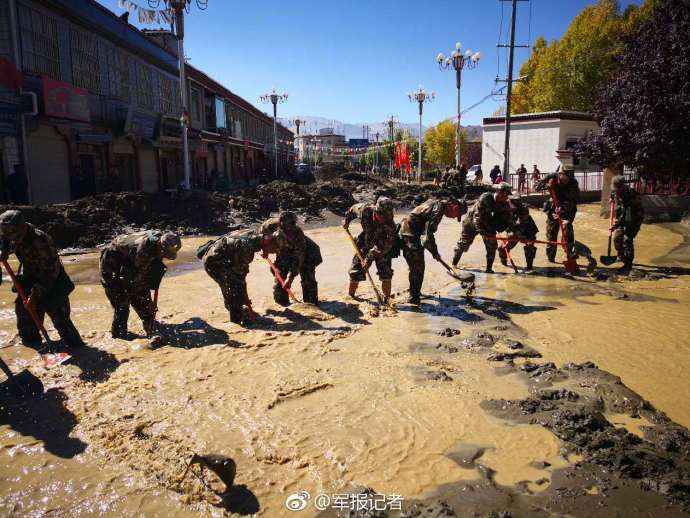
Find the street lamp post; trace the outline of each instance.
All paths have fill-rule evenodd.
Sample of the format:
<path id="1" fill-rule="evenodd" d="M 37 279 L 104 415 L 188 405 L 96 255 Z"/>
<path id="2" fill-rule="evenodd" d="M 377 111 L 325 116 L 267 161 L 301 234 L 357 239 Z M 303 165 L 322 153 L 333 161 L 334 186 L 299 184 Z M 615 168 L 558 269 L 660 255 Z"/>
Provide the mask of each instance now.
<path id="1" fill-rule="evenodd" d="M 300 146 L 299 142 L 300 136 L 300 129 L 301 125 L 305 123 L 305 121 L 301 119 L 297 118 L 296 117 L 293 121 L 293 122 L 296 128 L 296 134 L 295 143 L 297 147 L 298 151 L 298 158 L 302 158 L 303 157 L 299 157 L 299 152 Z"/>
<path id="2" fill-rule="evenodd" d="M 461 90 L 462 72 L 463 68 L 473 69 L 477 66 L 481 57 L 481 52 L 474 53 L 468 48 L 463 55 L 461 48 L 461 43 L 457 42 L 454 50 L 447 58 L 442 52 L 437 55 L 436 60 L 441 70 L 453 68 L 456 73 L 457 103 L 457 118 L 456 141 L 456 153 L 455 162 L 456 168 L 459 168 L 461 163 Z"/>
<path id="3" fill-rule="evenodd" d="M 432 102 L 435 98 L 435 92 L 427 93 L 421 85 L 420 85 L 418 90 L 410 93 L 408 95 L 410 102 L 417 102 L 419 109 L 419 118 L 418 161 L 418 168 L 417 179 L 420 184 L 422 181 L 422 122 L 423 106 L 425 102 Z"/>
<path id="4" fill-rule="evenodd" d="M 261 101 L 266 103 L 270 102 L 273 106 L 273 118 L 274 140 L 274 178 L 278 179 L 278 155 L 277 122 L 277 104 L 280 103 L 286 102 L 288 98 L 288 93 L 283 93 L 281 94 L 277 93 L 274 87 L 271 92 L 264 94 L 260 96 Z"/>
<path id="5" fill-rule="evenodd" d="M 162 4 L 167 6 L 171 10 L 174 15 L 174 22 L 171 22 L 171 30 L 174 24 L 178 45 L 178 58 L 180 97 L 182 108 L 182 113 L 180 119 L 182 134 L 183 151 L 184 173 L 184 188 L 189 189 L 191 185 L 191 168 L 189 156 L 188 131 L 189 119 L 188 95 L 186 81 L 185 64 L 184 43 L 184 16 L 185 10 L 188 10 L 194 0 L 148 0 L 148 6 L 152 9 L 157 9 Z M 208 0 L 195 0 L 196 5 L 201 10 L 205 10 L 208 6 Z"/>

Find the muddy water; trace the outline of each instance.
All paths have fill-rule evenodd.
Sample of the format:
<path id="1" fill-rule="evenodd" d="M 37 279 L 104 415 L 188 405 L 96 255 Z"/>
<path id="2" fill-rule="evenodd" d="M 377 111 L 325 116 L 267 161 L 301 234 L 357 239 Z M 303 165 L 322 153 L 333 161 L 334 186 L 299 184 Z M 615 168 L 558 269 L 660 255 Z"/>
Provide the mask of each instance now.
<path id="1" fill-rule="evenodd" d="M 690 282 L 686 274 L 651 280 L 572 280 L 550 275 L 546 263 L 537 261 L 541 275 L 513 275 L 499 264 L 491 277 L 478 272 L 477 297 L 472 305 L 463 300 L 459 288 L 434 264 L 428 263 L 423 313 L 399 303 L 398 312 L 375 316 L 369 303 L 348 301 L 342 298 L 351 251 L 340 229 L 328 227 L 308 231 L 321 245 L 325 263 L 317 270 L 323 302 L 320 311 L 301 304 L 287 310 L 272 305 L 268 267 L 257 258 L 250 274 L 250 296 L 262 318 L 248 331 L 228 323 L 219 290 L 197 265 L 192 251 L 203 239 L 190 239 L 161 287 L 160 316 L 172 338 L 168 346 L 151 351 L 134 317 L 129 325 L 136 335 L 128 342 L 108 337 L 110 309 L 97 282 L 97 255 L 71 257 L 64 262 L 78 284 L 73 300 L 75 320 L 90 346 L 76 363 L 46 372 L 32 352 L 15 344 L 10 292 L 5 284 L 0 293 L 0 335 L 8 348 L 0 350 L 16 371 L 26 366 L 42 381 L 48 396 L 23 408 L 9 403 L 0 426 L 0 513 L 24 515 L 154 515 L 163 516 L 222 515 L 226 510 L 275 516 L 285 515 L 285 496 L 296 491 L 335 493 L 353 485 L 368 485 L 384 493 L 420 499 L 442 485 L 488 477 L 508 487 L 525 481 L 535 490 L 547 488 L 552 471 L 575 460 L 562 457 L 562 443 L 540 426 L 510 424 L 487 415 L 479 406 L 484 400 L 526 398 L 528 388 L 516 374 L 505 374 L 470 349 L 449 347 L 450 339 L 438 333 L 447 328 L 460 331 L 459 338 L 469 340 L 479 332 L 505 334 L 537 349 L 549 362 L 591 361 L 612 372 L 680 424 L 690 426 L 690 405 L 679 396 L 688 390 Z M 191 476 L 178 487 L 178 477 L 193 452 L 224 454 L 238 462 L 237 489 L 224 507 Z M 688 267 L 687 228 L 681 225 L 645 226 L 639 236 L 638 262 L 653 266 Z M 577 237 L 602 254 L 606 224 L 589 207 L 578 216 Z M 438 237 L 443 256 L 449 256 L 459 230 L 457 222 L 443 222 Z M 470 268 L 483 269 L 483 251 L 478 241 L 464 260 Z M 405 290 L 407 267 L 398 259 L 393 290 Z M 610 421 L 636 432 L 626 416 L 612 415 Z M 368 299 L 373 295 L 363 284 L 361 293 Z M 513 257 L 522 264 L 520 251 Z"/>

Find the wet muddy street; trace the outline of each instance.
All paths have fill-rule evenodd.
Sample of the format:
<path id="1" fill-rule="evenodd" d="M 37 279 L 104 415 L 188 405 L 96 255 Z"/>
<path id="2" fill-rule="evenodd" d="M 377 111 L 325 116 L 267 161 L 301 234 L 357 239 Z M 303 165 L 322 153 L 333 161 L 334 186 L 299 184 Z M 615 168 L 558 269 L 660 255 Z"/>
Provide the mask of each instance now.
<path id="1" fill-rule="evenodd" d="M 257 255 L 248 280 L 250 297 L 261 318 L 246 329 L 229 323 L 218 286 L 208 277 L 193 253 L 204 238 L 189 239 L 161 285 L 159 318 L 170 341 L 165 346 L 152 350 L 133 311 L 130 320 L 131 340 L 113 340 L 109 334 L 111 310 L 98 280 L 97 253 L 62 258 L 77 287 L 71 299 L 74 319 L 88 345 L 72 362 L 46 372 L 35 352 L 17 344 L 12 296 L 7 278 L 0 289 L 0 353 L 16 373 L 26 368 L 43 383 L 45 397 L 22 403 L 4 396 L 0 413 L 0 515 L 23 516 L 183 516 L 240 514 L 316 516 L 314 505 L 297 514 L 285 509 L 287 495 L 301 491 L 334 495 L 365 486 L 387 495 L 402 495 L 409 516 L 454 516 L 450 514 L 422 514 L 427 505 L 442 512 L 446 504 L 458 513 L 512 510 L 515 515 L 561 513 L 576 515 L 679 515 L 690 502 L 690 460 L 688 384 L 690 361 L 690 225 L 644 225 L 636 241 L 638 269 L 630 280 L 600 270 L 595 277 L 564 278 L 562 266 L 548 264 L 540 247 L 534 275 L 516 274 L 496 261 L 494 275 L 484 275 L 484 248 L 478 239 L 462 263 L 477 274 L 477 289 L 472 299 L 428 256 L 422 310 L 406 305 L 407 267 L 402 257 L 394 261 L 397 311 L 377 312 L 372 291 L 362 282 L 363 302 L 344 297 L 352 251 L 341 228 L 329 226 L 307 231 L 322 248 L 324 263 L 316 270 L 322 302 L 319 308 L 299 303 L 285 309 L 272 303 L 272 281 L 267 264 Z M 193 453 L 231 456 L 238 466 L 234 490 L 219 498 L 193 475 L 179 479 Z M 590 246 L 596 258 L 605 251 L 608 222 L 595 215 L 599 207 L 587 206 L 577 215 L 576 238 Z M 442 256 L 449 260 L 461 226 L 445 219 L 436 236 Z M 519 266 L 525 263 L 520 246 L 511 253 Z M 532 211 L 540 229 L 544 228 L 543 213 Z"/>

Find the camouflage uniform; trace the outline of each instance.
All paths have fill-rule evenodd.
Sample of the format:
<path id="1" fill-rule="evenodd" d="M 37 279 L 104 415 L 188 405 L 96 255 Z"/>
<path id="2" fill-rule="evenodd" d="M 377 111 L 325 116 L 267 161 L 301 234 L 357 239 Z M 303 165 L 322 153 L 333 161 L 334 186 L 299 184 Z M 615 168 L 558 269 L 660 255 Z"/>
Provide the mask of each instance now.
<path id="1" fill-rule="evenodd" d="M 239 230 L 223 236 L 210 243 L 206 250 L 200 251 L 199 258 L 203 261 L 206 272 L 220 287 L 226 308 L 230 314 L 230 320 L 235 323 L 242 323 L 243 307 L 248 301 L 246 277 L 249 272 L 249 266 L 254 258 L 255 253 L 261 251 L 261 236 L 252 230 Z"/>
<path id="2" fill-rule="evenodd" d="M 527 206 L 518 199 L 514 198 L 509 201 L 513 209 L 513 232 L 507 237 L 527 241 L 532 241 L 536 239 L 538 232 L 538 228 L 530 214 Z M 537 249 L 534 243 L 524 244 L 524 253 L 526 261 L 527 270 L 531 270 Z M 503 264 L 507 266 L 507 255 L 501 246 L 499 253 Z M 507 244 L 508 252 L 518 245 L 518 241 L 510 241 Z"/>
<path id="3" fill-rule="evenodd" d="M 287 274 L 292 273 L 293 278 L 299 275 L 301 280 L 303 299 L 307 303 L 318 304 L 318 285 L 314 269 L 322 262 L 320 248 L 313 240 L 306 236 L 300 228 L 295 225 L 288 231 L 281 229 L 279 218 L 271 218 L 261 226 L 260 231 L 262 235 L 271 234 L 276 240 L 278 250 L 275 262 L 276 267 L 285 281 Z M 289 296 L 276 279 L 273 291 L 275 301 L 282 305 L 289 305 Z"/>
<path id="4" fill-rule="evenodd" d="M 632 266 L 634 258 L 634 239 L 639 231 L 644 218 L 644 211 L 640 195 L 635 191 L 627 186 L 624 186 L 621 191 L 612 193 L 612 197 L 615 202 L 615 215 L 613 241 L 616 250 L 619 257 L 628 269 Z"/>
<path id="5" fill-rule="evenodd" d="M 347 224 L 359 217 L 363 231 L 356 238 L 356 243 L 365 258 L 375 261 L 379 278 L 383 281 L 392 279 L 393 274 L 391 253 L 396 242 L 396 228 L 391 214 L 383 224 L 374 222 L 375 204 L 359 203 L 352 206 L 345 215 L 345 220 Z M 349 273 L 352 282 L 361 282 L 365 280 L 366 276 L 359 258 L 355 254 Z"/>
<path id="6" fill-rule="evenodd" d="M 162 262 L 160 245 L 162 233 L 158 231 L 144 231 L 118 236 L 102 250 L 100 258 L 101 283 L 104 287 L 106 296 L 115 310 L 111 330 L 113 338 L 126 336 L 130 304 L 141 319 L 147 336 L 154 334 L 156 309 L 152 300 L 150 291 L 158 288 L 166 268 Z"/>
<path id="7" fill-rule="evenodd" d="M 401 222 L 399 234 L 402 242 L 402 251 L 409 268 L 410 298 L 414 300 L 419 300 L 425 269 L 424 249 L 428 250 L 434 258 L 439 255 L 435 238 L 435 234 L 449 204 L 450 200 L 444 200 L 431 198 L 414 209 Z M 461 216 L 457 216 L 459 221 Z"/>
<path id="8" fill-rule="evenodd" d="M 31 296 L 38 319 L 42 322 L 46 313 L 49 315 L 62 340 L 71 347 L 79 347 L 85 345 L 71 319 L 69 295 L 74 289 L 74 285 L 66 273 L 50 236 L 32 225 L 24 222 L 23 218 L 18 211 L 7 211 L 0 217 L 3 225 L 7 218 L 19 217 L 26 230 L 23 236 L 15 240 L 3 237 L 1 254 L 3 259 L 14 252 L 20 264 L 18 280 L 27 297 Z M 15 305 L 18 332 L 23 342 L 28 345 L 40 344 L 41 339 L 40 332 L 23 303 L 21 297 L 17 295 Z"/>
<path id="9" fill-rule="evenodd" d="M 456 265 L 461 255 L 469 249 L 477 234 L 481 234 L 486 248 L 486 256 L 487 270 L 491 270 L 495 258 L 498 242 L 490 237 L 495 237 L 497 232 L 508 230 L 512 228 L 512 218 L 509 203 L 497 203 L 492 192 L 487 192 L 481 195 L 479 199 L 470 209 L 462 223 L 461 235 L 455 247 L 455 256 L 453 261 Z"/>
<path id="10" fill-rule="evenodd" d="M 561 237 L 567 241 L 569 248 L 572 252 L 575 237 L 574 236 L 573 222 L 577 212 L 577 206 L 579 199 L 579 188 L 577 180 L 571 177 L 566 185 L 560 183 L 557 172 L 546 176 L 540 182 L 540 190 L 547 189 L 552 179 L 555 179 L 555 185 L 554 189 L 555 196 L 561 209 L 560 216 L 564 223 L 565 229 L 567 235 Z M 549 198 L 544 206 L 544 210 L 547 214 L 546 231 L 546 236 L 548 241 L 557 241 L 560 229 L 560 225 L 555 213 L 555 208 L 549 194 Z M 557 245 L 553 244 L 546 245 L 546 252 L 547 256 L 552 263 L 555 260 Z"/>

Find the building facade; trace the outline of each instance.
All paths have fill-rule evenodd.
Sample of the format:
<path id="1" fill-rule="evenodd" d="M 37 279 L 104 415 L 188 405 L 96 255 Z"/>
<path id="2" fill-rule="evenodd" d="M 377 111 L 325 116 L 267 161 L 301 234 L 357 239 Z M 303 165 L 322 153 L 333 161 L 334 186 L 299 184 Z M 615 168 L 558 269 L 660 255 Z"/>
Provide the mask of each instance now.
<path id="1" fill-rule="evenodd" d="M 560 111 L 512 115 L 511 120 L 510 145 L 510 172 L 512 176 L 523 162 L 530 172 L 535 163 L 543 173 L 555 172 L 560 163 L 557 158 L 557 150 L 572 148 L 578 140 L 589 132 L 598 130 L 598 126 L 591 115 L 582 112 Z M 505 121 L 504 117 L 483 118 L 483 129 L 481 163 L 485 178 L 488 178 L 488 172 L 497 164 L 503 169 L 504 158 L 503 154 L 505 133 L 504 128 Z M 575 164 L 575 170 L 587 170 L 593 167 L 584 159 Z"/>
<path id="2" fill-rule="evenodd" d="M 144 33 L 92 0 L 0 0 L 0 69 L 15 72 L 18 81 L 0 81 L 0 142 L 3 182 L 11 172 L 20 171 L 27 177 L 29 198 L 32 203 L 56 203 L 106 191 L 141 190 L 149 192 L 176 188 L 183 179 L 181 112 L 176 44 L 171 34 Z M 273 142 L 272 121 L 268 116 L 190 66 L 188 85 L 190 104 L 190 151 L 196 187 L 229 186 L 233 180 L 251 181 L 273 155 L 266 145 Z M 290 166 L 292 133 L 280 126 L 279 133 L 284 152 L 279 160 L 284 170 Z"/>

